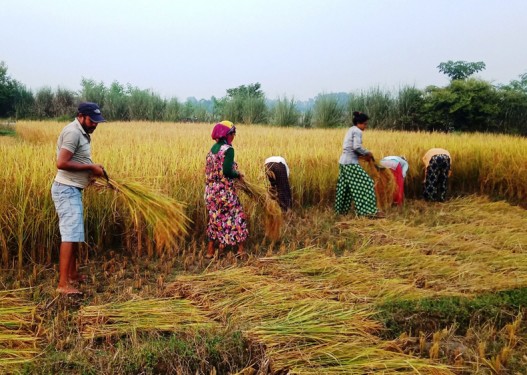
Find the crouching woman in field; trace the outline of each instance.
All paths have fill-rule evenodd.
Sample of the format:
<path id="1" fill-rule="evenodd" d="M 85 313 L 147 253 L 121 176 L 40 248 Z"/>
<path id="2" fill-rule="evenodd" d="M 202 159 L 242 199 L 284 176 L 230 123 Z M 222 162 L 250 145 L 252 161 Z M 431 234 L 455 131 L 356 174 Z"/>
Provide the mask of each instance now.
<path id="1" fill-rule="evenodd" d="M 426 152 L 422 159 L 424 164 L 425 172 L 424 189 L 423 196 L 426 201 L 435 201 L 444 202 L 446 198 L 448 178 L 451 176 L 452 172 L 451 168 L 452 164 L 451 156 L 447 150 L 440 148 L 432 148 Z"/>
<path id="2" fill-rule="evenodd" d="M 339 174 L 336 193 L 335 210 L 337 214 L 347 214 L 353 201 L 355 205 L 355 209 L 358 216 L 365 216 L 375 218 L 379 218 L 384 217 L 384 214 L 378 210 L 374 188 L 374 183 L 372 179 L 359 164 L 359 157 L 369 161 L 373 158 L 372 153 L 362 146 L 362 132 L 366 129 L 369 117 L 365 114 L 360 112 L 353 112 L 353 125 L 348 131 L 345 136 L 343 144 L 343 151 L 339 161 Z"/>
<path id="3" fill-rule="evenodd" d="M 237 193 L 235 182 L 236 178 L 243 181 L 243 174 L 239 172 L 234 157 L 234 151 L 232 143 L 236 133 L 235 127 L 231 121 L 222 121 L 214 126 L 211 136 L 216 142 L 207 155 L 205 171 L 206 175 L 205 198 L 208 215 L 207 235 L 208 239 L 206 258 L 214 258 L 215 244 L 219 244 L 219 255 L 226 246 L 238 245 L 237 256 L 245 255 L 244 243 L 248 235 L 246 216 Z"/>

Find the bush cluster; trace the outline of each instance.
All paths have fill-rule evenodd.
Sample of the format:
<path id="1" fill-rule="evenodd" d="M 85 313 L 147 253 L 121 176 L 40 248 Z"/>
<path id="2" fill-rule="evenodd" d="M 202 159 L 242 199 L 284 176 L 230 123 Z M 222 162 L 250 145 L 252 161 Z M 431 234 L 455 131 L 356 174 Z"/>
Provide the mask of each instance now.
<path id="1" fill-rule="evenodd" d="M 17 119 L 69 119 L 75 114 L 76 104 L 82 100 L 98 102 L 108 120 L 133 121 L 141 120 L 152 121 L 212 122 L 228 119 L 236 123 L 328 128 L 350 126 L 352 113 L 357 110 L 369 114 L 371 128 L 402 130 L 493 132 L 527 135 L 527 73 L 505 85 L 494 85 L 483 80 L 472 78 L 454 79 L 445 87 L 430 86 L 422 90 L 411 86 L 402 87 L 396 93 L 376 88 L 354 93 L 336 93 L 320 94 L 315 98 L 304 102 L 285 97 L 274 100 L 267 100 L 259 82 L 226 90 L 225 97 L 198 100 L 192 97 L 183 102 L 175 98 L 165 99 L 153 91 L 114 82 L 109 86 L 90 79 L 82 79 L 80 93 L 61 88 L 54 90 L 49 87 L 41 88 L 34 93 L 7 75 L 7 66 L 2 62 L 0 66 L 0 117 L 13 117 Z"/>

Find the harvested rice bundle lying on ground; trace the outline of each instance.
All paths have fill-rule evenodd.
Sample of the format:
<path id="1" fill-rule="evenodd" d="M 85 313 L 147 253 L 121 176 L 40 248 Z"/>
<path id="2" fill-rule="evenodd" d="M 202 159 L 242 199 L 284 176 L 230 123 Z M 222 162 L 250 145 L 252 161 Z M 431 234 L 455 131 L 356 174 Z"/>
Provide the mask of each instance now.
<path id="1" fill-rule="evenodd" d="M 452 375 L 456 374 L 448 366 L 421 358 L 393 351 L 388 351 L 376 347 L 358 346 L 352 342 L 326 343 L 305 347 L 298 347 L 295 351 L 288 348 L 277 350 L 273 349 L 268 352 L 272 360 L 273 369 L 287 369 L 287 371 L 276 371 L 280 373 L 311 375 L 325 374 L 330 375 L 359 374 L 373 374 L 394 375 L 405 374 Z"/>
<path id="2" fill-rule="evenodd" d="M 177 240 L 187 235 L 190 221 L 185 212 L 186 205 L 169 197 L 153 191 L 137 182 L 119 182 L 108 177 L 104 182 L 98 181 L 95 183 L 99 186 L 107 186 L 117 192 L 117 200 L 126 206 L 133 222 L 138 230 L 142 222 L 146 224 L 159 252 L 163 249 L 172 249 L 177 247 Z"/>
<path id="3" fill-rule="evenodd" d="M 17 291 L 0 292 L 0 373 L 15 372 L 14 367 L 30 361 L 40 353 L 37 347 L 38 338 L 37 334 L 33 328 L 38 322 L 35 313 L 36 306 L 30 304 L 22 298 L 15 295 Z"/>
<path id="4" fill-rule="evenodd" d="M 413 202 L 408 212 L 398 213 L 394 220 L 369 222 L 357 220 L 347 222 L 347 229 L 343 229 L 342 235 L 346 236 L 358 234 L 362 241 L 367 241 L 368 245 L 357 247 L 352 254 L 360 264 L 367 262 L 386 275 L 388 271 L 395 277 L 413 281 L 418 288 L 443 294 L 465 294 L 478 292 L 513 289 L 527 285 L 527 255 L 525 251 L 527 240 L 527 235 L 524 229 L 527 225 L 526 210 L 512 206 L 505 202 L 491 202 L 488 198 L 472 196 L 452 199 L 440 207 L 431 207 L 425 202 Z"/>
<path id="5" fill-rule="evenodd" d="M 293 280 L 304 287 L 316 289 L 324 293 L 326 298 L 355 303 L 360 303 L 364 305 L 377 303 L 379 301 L 392 299 L 403 295 L 407 298 L 427 296 L 433 294 L 429 290 L 416 289 L 413 281 L 397 277 L 387 277 L 392 272 L 379 264 L 372 267 L 360 259 L 355 252 L 339 256 L 337 260 L 334 254 L 325 253 L 322 249 L 313 247 L 296 250 L 280 256 L 262 258 L 258 260 L 266 266 L 261 268 L 261 274 L 271 276 L 277 280 Z M 358 220 L 353 220 L 354 224 Z M 351 268 L 354 272 L 350 273 Z"/>
<path id="6" fill-rule="evenodd" d="M 278 240 L 280 238 L 283 221 L 282 211 L 277 200 L 272 197 L 267 188 L 250 182 L 244 179 L 244 182 L 238 185 L 241 190 L 245 192 L 248 196 L 259 204 L 263 206 L 265 215 L 264 219 L 265 225 L 265 236 L 274 241 Z"/>
<path id="7" fill-rule="evenodd" d="M 83 307 L 79 312 L 78 316 L 81 328 L 81 335 L 85 338 L 91 338 L 117 336 L 125 334 L 135 334 L 140 331 L 145 332 L 183 332 L 191 329 L 209 326 L 213 323 L 196 307 L 188 300 L 173 298 L 169 299 L 142 299 L 129 301 L 121 303 L 112 303 L 101 305 Z"/>
<path id="8" fill-rule="evenodd" d="M 377 205 L 379 209 L 386 210 L 392 206 L 394 193 L 397 187 L 395 179 L 390 169 L 377 165 L 375 161 L 371 160 L 368 162 L 361 161 L 361 165 L 368 174 L 374 181 L 375 192 L 377 199 Z"/>
<path id="9" fill-rule="evenodd" d="M 197 302 L 204 309 L 208 309 L 212 317 L 239 329 L 250 340 L 264 347 L 273 373 L 318 374 L 384 373 L 388 374 L 403 373 L 419 373 L 450 374 L 447 367 L 397 352 L 385 350 L 383 341 L 377 336 L 383 325 L 372 318 L 375 311 L 370 308 L 335 300 L 315 286 L 311 289 L 295 280 L 278 279 L 272 275 L 263 275 L 260 268 L 246 266 L 217 271 L 194 276 L 179 276 L 169 289 Z M 279 256 L 274 261 L 281 262 Z"/>

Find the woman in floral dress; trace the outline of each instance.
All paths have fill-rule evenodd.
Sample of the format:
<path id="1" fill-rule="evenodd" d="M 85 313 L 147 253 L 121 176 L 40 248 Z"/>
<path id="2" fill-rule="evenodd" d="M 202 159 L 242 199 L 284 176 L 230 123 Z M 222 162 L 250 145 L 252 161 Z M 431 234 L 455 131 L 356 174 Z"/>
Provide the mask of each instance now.
<path id="1" fill-rule="evenodd" d="M 237 256 L 245 255 L 244 244 L 248 234 L 246 216 L 236 191 L 235 180 L 239 179 L 243 182 L 243 174 L 238 171 L 237 165 L 234 161 L 234 151 L 232 143 L 236 133 L 235 127 L 231 121 L 222 121 L 214 126 L 211 136 L 216 142 L 206 156 L 206 175 L 205 198 L 208 215 L 207 235 L 209 240 L 207 248 L 206 258 L 214 258 L 214 245 L 219 243 L 219 254 L 221 254 L 226 245 L 232 246 L 238 245 Z"/>

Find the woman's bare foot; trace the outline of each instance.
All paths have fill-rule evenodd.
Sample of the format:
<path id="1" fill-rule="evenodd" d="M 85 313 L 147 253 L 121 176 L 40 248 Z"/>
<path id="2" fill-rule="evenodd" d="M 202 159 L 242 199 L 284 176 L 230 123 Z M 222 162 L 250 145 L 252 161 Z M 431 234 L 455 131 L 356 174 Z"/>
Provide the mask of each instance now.
<path id="1" fill-rule="evenodd" d="M 82 295 L 82 292 L 70 285 L 66 285 L 68 286 L 60 287 L 62 286 L 57 287 L 56 291 L 61 294 L 64 295 Z"/>

